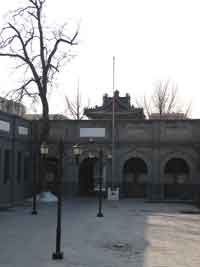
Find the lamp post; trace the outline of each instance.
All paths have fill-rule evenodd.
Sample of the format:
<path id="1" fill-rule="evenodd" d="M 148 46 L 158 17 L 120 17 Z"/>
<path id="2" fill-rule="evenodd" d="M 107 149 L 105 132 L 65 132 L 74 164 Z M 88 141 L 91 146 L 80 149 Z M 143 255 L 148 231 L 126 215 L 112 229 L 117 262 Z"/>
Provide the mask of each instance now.
<path id="1" fill-rule="evenodd" d="M 32 210 L 31 214 L 33 215 L 37 215 L 36 204 L 37 191 L 36 184 L 36 176 L 38 168 L 37 163 L 39 162 L 36 162 L 36 158 L 35 156 L 34 163 L 35 163 L 34 166 L 33 186 L 33 197 Z"/>
<path id="2" fill-rule="evenodd" d="M 36 176 L 38 169 L 38 165 L 37 156 L 35 159 L 35 168 L 34 168 L 35 170 L 33 184 L 33 191 L 34 191 L 33 196 L 32 213 L 30 214 L 34 215 L 37 215 L 36 204 L 36 196 L 37 198 L 36 193 L 37 193 L 36 182 Z M 45 168 L 46 162 L 45 162 L 47 154 L 48 154 L 48 144 L 47 146 L 46 142 L 42 142 L 40 148 L 40 153 L 42 157 L 42 175 L 45 176 L 41 178 L 44 179 L 44 184 L 45 182 L 46 176 L 46 172 Z"/>
<path id="3" fill-rule="evenodd" d="M 64 145 L 62 140 L 60 140 L 59 145 L 59 149 L 58 168 L 56 181 L 57 189 L 57 199 L 58 197 L 57 204 L 57 218 L 56 237 L 56 250 L 52 255 L 52 259 L 55 260 L 59 260 L 63 259 L 65 253 L 61 252 L 61 226 L 62 200 L 62 184 L 63 166 L 63 157 L 64 151 L 63 147 Z"/>
<path id="4" fill-rule="evenodd" d="M 101 149 L 98 150 L 99 166 L 99 175 L 98 198 L 98 210 L 97 217 L 103 217 L 102 208 L 102 188 L 103 170 L 103 150 Z M 94 145 L 94 143 L 93 139 L 90 139 L 88 143 L 81 144 L 77 144 L 73 146 L 73 153 L 75 157 L 76 162 L 77 166 L 79 163 L 79 159 L 83 151 L 82 151 L 85 146 L 89 146 Z M 87 147 L 86 151 L 89 151 L 89 158 L 94 158 L 94 156 L 88 147 Z"/>
<path id="5" fill-rule="evenodd" d="M 102 211 L 102 180 L 103 176 L 102 178 L 103 174 L 103 153 L 102 149 L 100 149 L 99 154 L 99 184 L 98 199 L 99 204 L 98 205 L 98 210 L 97 217 L 104 217 Z"/>
<path id="6" fill-rule="evenodd" d="M 44 188 L 42 188 L 45 192 L 46 188 L 46 157 L 48 154 L 48 144 L 47 146 L 46 142 L 42 142 L 41 146 L 40 147 L 40 152 L 42 156 L 42 168 L 43 172 L 42 173 L 44 177 L 42 177 Z"/>
<path id="7" fill-rule="evenodd" d="M 46 142 L 43 142 L 40 147 L 40 151 L 41 155 L 46 156 L 48 153 L 48 144 L 47 146 Z"/>
<path id="8" fill-rule="evenodd" d="M 73 153 L 75 157 L 76 164 L 78 165 L 79 163 L 79 159 L 82 153 L 82 150 L 79 144 L 77 144 L 72 147 L 73 149 Z"/>

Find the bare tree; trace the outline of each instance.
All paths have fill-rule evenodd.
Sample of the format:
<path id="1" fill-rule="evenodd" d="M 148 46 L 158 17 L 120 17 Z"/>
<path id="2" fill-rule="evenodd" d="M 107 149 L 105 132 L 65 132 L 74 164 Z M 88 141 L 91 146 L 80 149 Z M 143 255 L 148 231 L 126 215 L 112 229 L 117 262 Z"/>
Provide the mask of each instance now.
<path id="1" fill-rule="evenodd" d="M 25 97 L 29 97 L 33 99 L 33 101 L 40 99 L 42 106 L 42 121 L 43 119 L 40 138 L 40 142 L 46 141 L 49 133 L 49 106 L 47 97 L 49 91 L 55 79 L 55 74 L 59 72 L 64 63 L 70 58 L 70 50 L 66 48 L 77 44 L 78 29 L 75 30 L 71 37 L 67 35 L 67 25 L 66 23 L 58 28 L 49 27 L 46 22 L 45 17 L 44 10 L 47 0 L 27 0 L 27 4 L 10 13 L 7 24 L 1 29 L 0 36 L 0 56 L 9 58 L 14 60 L 16 70 L 20 70 L 23 78 L 21 79 L 20 86 L 8 92 L 6 96 L 20 102 Z"/>
<path id="2" fill-rule="evenodd" d="M 185 109 L 183 106 L 178 96 L 178 89 L 177 85 L 173 84 L 168 80 L 166 81 L 159 81 L 157 84 L 153 93 L 149 99 L 145 96 L 144 96 L 142 102 L 137 99 L 136 100 L 136 104 L 139 106 L 143 106 L 146 114 L 149 118 L 150 117 L 152 113 L 157 113 L 160 117 L 165 114 L 179 113 L 183 113 L 183 118 L 188 118 L 189 115 L 191 110 L 191 102 Z"/>
<path id="3" fill-rule="evenodd" d="M 67 96 L 65 96 L 66 104 L 66 109 L 65 113 L 70 117 L 75 120 L 80 120 L 84 119 L 85 115 L 84 114 L 84 109 L 89 107 L 89 98 L 88 101 L 87 106 L 83 106 L 82 101 L 82 99 L 79 87 L 79 81 L 78 81 L 76 94 L 75 99 L 76 100 L 69 100 L 71 99 Z"/>

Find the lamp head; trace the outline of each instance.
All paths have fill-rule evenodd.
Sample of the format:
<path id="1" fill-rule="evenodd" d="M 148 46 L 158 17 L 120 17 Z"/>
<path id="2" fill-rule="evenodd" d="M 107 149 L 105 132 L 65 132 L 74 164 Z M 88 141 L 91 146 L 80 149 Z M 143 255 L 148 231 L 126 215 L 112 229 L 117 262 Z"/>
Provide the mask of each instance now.
<path id="1" fill-rule="evenodd" d="M 79 162 L 79 158 L 82 153 L 82 151 L 80 145 L 76 144 L 77 145 L 74 145 L 72 149 L 73 149 L 73 153 L 75 157 L 76 163 L 77 165 Z"/>
<path id="2" fill-rule="evenodd" d="M 107 157 L 110 161 L 112 158 L 112 154 L 108 154 Z"/>
<path id="3" fill-rule="evenodd" d="M 95 158 L 95 156 L 93 152 L 89 152 L 88 156 L 90 160 L 91 159 Z"/>
<path id="4" fill-rule="evenodd" d="M 48 153 L 48 144 L 47 146 L 46 142 L 43 142 L 40 147 L 40 153 L 43 155 L 47 155 Z"/>

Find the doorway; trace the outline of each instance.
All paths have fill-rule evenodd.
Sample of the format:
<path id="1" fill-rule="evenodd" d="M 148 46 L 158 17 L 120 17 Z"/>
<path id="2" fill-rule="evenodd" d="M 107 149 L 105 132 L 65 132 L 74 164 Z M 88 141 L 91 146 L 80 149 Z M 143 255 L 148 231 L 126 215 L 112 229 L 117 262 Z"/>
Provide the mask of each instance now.
<path id="1" fill-rule="evenodd" d="M 95 183 L 96 167 L 97 159 L 95 158 L 86 158 L 81 162 L 79 170 L 79 195 L 82 196 L 93 196 L 95 195 L 94 186 L 95 188 Z"/>
<path id="2" fill-rule="evenodd" d="M 180 158 L 170 158 L 172 159 L 168 160 L 165 166 L 164 171 L 164 194 L 165 198 L 170 199 L 178 199 L 183 200 L 192 199 L 192 196 L 191 183 L 189 182 L 190 172 L 189 166 L 185 160 Z"/>
<path id="3" fill-rule="evenodd" d="M 123 183 L 124 193 L 125 197 L 142 198 L 146 197 L 146 192 L 147 172 L 148 174 L 147 166 L 144 160 L 140 158 L 136 157 L 127 160 L 124 165 L 123 172 Z"/>

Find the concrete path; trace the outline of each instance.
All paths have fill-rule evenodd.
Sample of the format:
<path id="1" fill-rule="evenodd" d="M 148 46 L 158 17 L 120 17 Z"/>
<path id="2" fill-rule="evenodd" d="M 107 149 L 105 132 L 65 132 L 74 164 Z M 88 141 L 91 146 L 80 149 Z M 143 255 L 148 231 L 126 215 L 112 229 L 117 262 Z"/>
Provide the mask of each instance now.
<path id="1" fill-rule="evenodd" d="M 27 205 L 14 208 L 9 211 L 0 212 L 0 267 L 51 267 L 55 266 L 62 267 L 164 267 L 200 267 L 200 214 L 185 214 L 180 212 L 196 210 L 193 206 L 181 204 L 160 204 L 146 203 L 136 200 L 104 201 L 103 210 L 104 218 L 97 218 L 97 201 L 94 199 L 71 199 L 64 201 L 62 223 L 62 250 L 64 253 L 64 260 L 60 261 L 54 261 L 50 258 L 55 250 L 56 216 L 56 204 L 40 204 L 37 216 L 30 215 L 31 207 Z"/>

